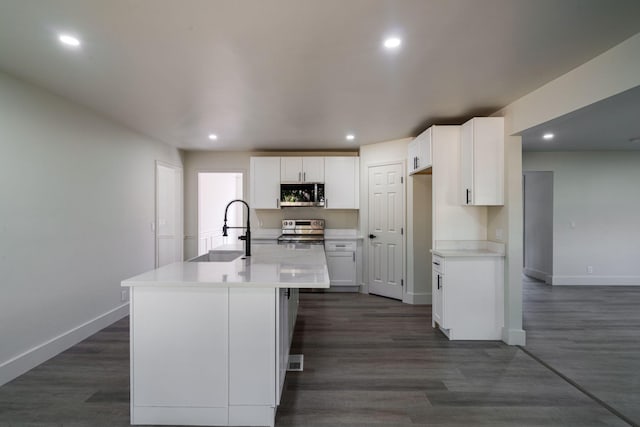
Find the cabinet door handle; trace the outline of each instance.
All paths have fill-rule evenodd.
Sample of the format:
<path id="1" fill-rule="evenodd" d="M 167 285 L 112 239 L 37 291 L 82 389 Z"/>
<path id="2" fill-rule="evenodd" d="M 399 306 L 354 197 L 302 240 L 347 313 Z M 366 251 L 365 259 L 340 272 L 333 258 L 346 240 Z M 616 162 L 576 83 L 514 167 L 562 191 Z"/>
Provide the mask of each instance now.
<path id="1" fill-rule="evenodd" d="M 306 181 L 306 172 L 304 172 L 303 175 L 303 181 L 307 182 Z"/>
<path id="2" fill-rule="evenodd" d="M 276 199 L 276 208 L 277 208 L 281 207 L 278 205 L 280 205 L 280 201 L 277 197 Z"/>
<path id="3" fill-rule="evenodd" d="M 298 181 L 301 181 L 301 172 L 299 172 L 298 175 Z"/>
<path id="4" fill-rule="evenodd" d="M 419 166 L 419 157 L 416 157 L 416 170 Z"/>
<path id="5" fill-rule="evenodd" d="M 439 267 L 440 263 L 439 262 L 435 262 L 434 260 L 433 264 L 436 265 L 438 265 Z"/>
<path id="6" fill-rule="evenodd" d="M 367 236 L 371 239 L 378 237 L 375 235 L 371 234 L 369 236 Z"/>
<path id="7" fill-rule="evenodd" d="M 437 289 L 440 289 L 441 287 L 441 276 L 439 275 L 437 275 Z"/>
<path id="8" fill-rule="evenodd" d="M 352 252 L 353 261 L 355 264 L 355 252 Z"/>
<path id="9" fill-rule="evenodd" d="M 466 204 L 469 204 L 470 202 L 470 189 L 466 189 Z"/>
<path id="10" fill-rule="evenodd" d="M 324 207 L 327 208 L 328 208 L 328 200 L 329 199 L 325 198 L 325 203 Z"/>

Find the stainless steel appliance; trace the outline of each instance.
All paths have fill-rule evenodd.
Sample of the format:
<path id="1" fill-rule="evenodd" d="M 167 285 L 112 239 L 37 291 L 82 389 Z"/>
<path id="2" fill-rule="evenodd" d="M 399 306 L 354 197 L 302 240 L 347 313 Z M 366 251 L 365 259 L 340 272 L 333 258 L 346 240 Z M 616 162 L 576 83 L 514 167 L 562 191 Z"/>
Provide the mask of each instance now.
<path id="1" fill-rule="evenodd" d="M 324 244 L 324 220 L 320 219 L 299 220 L 289 219 L 284 219 L 282 222 L 282 235 L 278 238 L 278 242 L 283 243 L 313 243 Z"/>
<path id="2" fill-rule="evenodd" d="M 294 184 L 280 184 L 280 207 L 317 206 L 321 207 L 325 205 L 324 187 L 324 183 L 298 183 Z"/>

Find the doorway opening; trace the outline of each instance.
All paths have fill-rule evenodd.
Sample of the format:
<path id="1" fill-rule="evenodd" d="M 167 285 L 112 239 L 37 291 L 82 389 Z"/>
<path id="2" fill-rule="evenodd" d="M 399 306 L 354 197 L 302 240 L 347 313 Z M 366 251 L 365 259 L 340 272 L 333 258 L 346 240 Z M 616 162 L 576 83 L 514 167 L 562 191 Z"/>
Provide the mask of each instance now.
<path id="1" fill-rule="evenodd" d="M 524 171 L 523 176 L 523 259 L 523 271 L 525 275 L 542 281 L 548 284 L 552 284 L 553 269 L 553 171 Z"/>
<path id="2" fill-rule="evenodd" d="M 162 162 L 156 161 L 155 186 L 155 264 L 156 268 L 175 262 L 183 261 L 183 224 L 182 183 L 183 171 L 180 167 Z"/>
<path id="3" fill-rule="evenodd" d="M 239 172 L 198 172 L 198 255 L 205 254 L 210 250 L 224 244 L 237 242 L 238 236 L 242 234 L 242 229 L 230 229 L 227 237 L 222 237 L 222 230 L 225 208 L 230 201 L 243 198 L 243 174 Z M 229 207 L 227 214 L 228 226 L 238 226 L 243 224 L 243 204 L 235 203 Z"/>

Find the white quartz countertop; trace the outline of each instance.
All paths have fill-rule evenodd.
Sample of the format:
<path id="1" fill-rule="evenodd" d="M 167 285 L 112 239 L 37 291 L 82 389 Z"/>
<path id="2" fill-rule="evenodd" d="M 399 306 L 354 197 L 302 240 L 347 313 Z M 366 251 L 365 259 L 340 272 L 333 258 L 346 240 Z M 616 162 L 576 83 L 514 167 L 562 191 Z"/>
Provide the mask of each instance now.
<path id="1" fill-rule="evenodd" d="M 486 249 L 441 249 L 443 250 L 436 249 L 431 250 L 432 254 L 437 255 L 443 257 L 504 257 L 503 253 L 498 252 Z"/>
<path id="2" fill-rule="evenodd" d="M 135 287 L 139 286 L 154 287 L 208 287 L 213 286 L 224 287 L 297 288 L 329 288 L 330 284 L 325 253 L 322 245 L 298 244 L 260 244 L 251 246 L 252 256 L 245 259 L 244 255 L 230 262 L 176 262 L 122 281 L 122 287 Z M 227 245 L 221 249 L 242 249 L 237 245 Z"/>
<path id="3" fill-rule="evenodd" d="M 436 241 L 436 246 L 430 253 L 443 257 L 505 257 L 505 246 L 503 243 L 490 241 Z"/>

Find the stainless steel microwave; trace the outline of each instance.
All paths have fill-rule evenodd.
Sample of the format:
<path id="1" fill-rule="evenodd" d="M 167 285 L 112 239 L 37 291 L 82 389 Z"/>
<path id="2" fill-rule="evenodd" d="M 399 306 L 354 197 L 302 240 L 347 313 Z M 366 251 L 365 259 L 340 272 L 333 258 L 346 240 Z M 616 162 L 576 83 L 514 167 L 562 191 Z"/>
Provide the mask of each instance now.
<path id="1" fill-rule="evenodd" d="M 324 183 L 298 183 L 294 184 L 280 184 L 280 207 L 301 207 L 308 206 L 323 207 L 325 204 Z"/>

